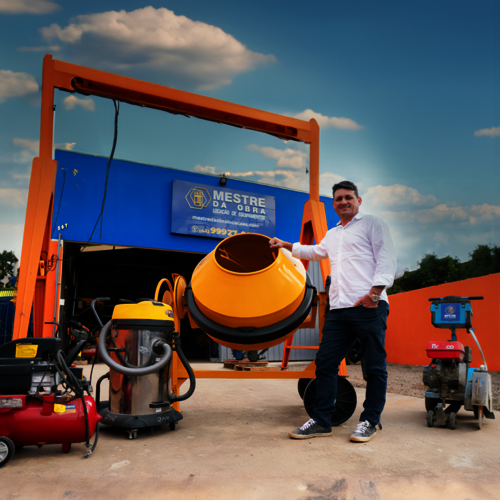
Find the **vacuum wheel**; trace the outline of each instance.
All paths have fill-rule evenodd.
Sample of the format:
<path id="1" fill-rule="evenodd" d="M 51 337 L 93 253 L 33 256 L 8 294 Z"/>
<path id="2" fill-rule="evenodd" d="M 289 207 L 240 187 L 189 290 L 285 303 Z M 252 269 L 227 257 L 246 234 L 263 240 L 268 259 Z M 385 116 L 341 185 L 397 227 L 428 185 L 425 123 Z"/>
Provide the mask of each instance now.
<path id="1" fill-rule="evenodd" d="M 450 412 L 448 419 L 448 425 L 450 429 L 456 429 L 456 413 L 454 412 Z"/>
<path id="2" fill-rule="evenodd" d="M 427 418 L 427 426 L 429 427 L 433 427 L 434 425 L 435 420 L 434 411 L 432 410 L 428 410 L 426 420 Z"/>
<path id="3" fill-rule="evenodd" d="M 344 377 L 339 376 L 337 379 L 337 397 L 335 403 L 336 408 L 332 415 L 332 426 L 339 426 L 348 420 L 353 414 L 357 405 L 357 396 L 354 388 L 350 382 Z M 316 379 L 312 379 L 306 388 L 303 397 L 305 409 L 311 418 L 313 418 L 313 412 L 316 402 Z"/>
<path id="4" fill-rule="evenodd" d="M 14 443 L 9 438 L 5 437 L 0 437 L 0 468 L 6 465 L 13 455 L 14 455 L 15 449 Z"/>
<path id="5" fill-rule="evenodd" d="M 304 400 L 304 393 L 307 387 L 311 380 L 312 379 L 306 378 L 302 378 L 298 380 L 298 392 L 302 400 L 303 398 Z"/>

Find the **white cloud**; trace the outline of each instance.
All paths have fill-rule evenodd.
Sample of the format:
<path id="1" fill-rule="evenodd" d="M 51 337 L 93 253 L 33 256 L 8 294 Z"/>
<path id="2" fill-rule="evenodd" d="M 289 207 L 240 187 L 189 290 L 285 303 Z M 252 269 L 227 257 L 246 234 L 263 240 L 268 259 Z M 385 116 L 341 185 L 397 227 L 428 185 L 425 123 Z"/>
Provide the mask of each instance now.
<path id="1" fill-rule="evenodd" d="M 349 130 L 353 130 L 353 131 L 365 128 L 361 125 L 360 125 L 353 120 L 349 118 L 339 117 L 329 117 L 316 112 L 310 109 L 307 109 L 293 116 L 296 118 L 308 121 L 313 118 L 317 121 L 320 128 L 335 128 Z"/>
<path id="2" fill-rule="evenodd" d="M 217 175 L 221 175 L 223 173 L 221 172 L 217 173 L 217 167 L 211 166 L 204 166 L 197 164 L 193 169 L 193 171 L 201 173 Z"/>
<path id="3" fill-rule="evenodd" d="M 0 13 L 11 14 L 43 14 L 55 11 L 61 8 L 60 6 L 54 2 L 49 0 L 0 0 Z"/>
<path id="4" fill-rule="evenodd" d="M 71 143 L 68 142 L 64 143 L 56 143 L 54 146 L 55 148 L 72 150 L 76 144 L 75 142 Z"/>
<path id="5" fill-rule="evenodd" d="M 22 150 L 14 155 L 12 161 L 16 163 L 31 163 L 34 156 L 38 154 L 39 150 L 39 140 L 34 140 L 18 138 L 14 138 L 11 142 Z"/>
<path id="6" fill-rule="evenodd" d="M 0 233 L 2 236 L 2 247 L 0 251 L 6 250 L 9 251 L 13 251 L 20 260 L 21 253 L 22 243 L 24 228 L 24 224 L 4 224 L 0 223 Z"/>
<path id="7" fill-rule="evenodd" d="M 4 188 L 0 188 L 0 205 L 5 205 L 11 207 L 25 207 L 27 202 L 28 193 L 28 189 Z"/>
<path id="8" fill-rule="evenodd" d="M 75 106 L 79 106 L 84 109 L 88 111 L 95 111 L 95 102 L 91 99 L 80 99 L 74 95 L 70 95 L 63 100 L 63 103 L 66 110 L 71 110 L 75 108 Z"/>
<path id="9" fill-rule="evenodd" d="M 58 45 L 53 45 L 49 46 L 36 46 L 28 47 L 30 46 L 23 47 L 19 47 L 17 50 L 21 52 L 57 52 L 61 50 L 61 47 Z"/>
<path id="10" fill-rule="evenodd" d="M 433 195 L 425 196 L 419 193 L 416 189 L 398 184 L 388 186 L 384 186 L 380 185 L 368 188 L 362 196 L 364 202 L 375 208 L 379 207 L 384 208 L 409 205 L 414 206 L 431 206 L 436 204 L 438 199 Z"/>
<path id="11" fill-rule="evenodd" d="M 478 137 L 485 136 L 493 137 L 500 136 L 500 127 L 493 127 L 491 128 L 481 129 L 474 132 L 474 136 Z"/>
<path id="12" fill-rule="evenodd" d="M 308 192 L 309 190 L 309 175 L 302 171 L 278 169 L 268 171 L 260 170 L 241 172 L 228 172 L 213 166 L 208 166 L 196 165 L 192 171 L 215 175 L 222 175 L 224 172 L 229 178 L 244 179 L 265 184 Z M 334 183 L 344 180 L 344 177 L 331 173 L 325 173 L 320 175 L 320 194 L 331 197 L 332 193 L 331 189 Z"/>
<path id="13" fill-rule="evenodd" d="M 263 147 L 254 144 L 247 146 L 247 149 L 261 153 L 263 156 L 277 160 L 276 167 L 279 168 L 303 169 L 306 167 L 308 160 L 308 153 L 301 151 L 288 148 L 284 150 L 271 147 Z"/>
<path id="14" fill-rule="evenodd" d="M 33 140 L 18 138 L 14 138 L 12 141 L 13 144 L 24 149 L 31 151 L 35 153 L 38 153 L 39 149 L 39 140 Z"/>
<path id="15" fill-rule="evenodd" d="M 67 44 L 66 48 L 74 50 L 79 62 L 91 62 L 93 66 L 104 67 L 108 70 L 150 70 L 161 71 L 172 79 L 179 79 L 190 82 L 203 89 L 213 89 L 231 83 L 234 77 L 240 73 L 252 70 L 258 66 L 277 61 L 274 56 L 252 52 L 232 36 L 219 28 L 200 21 L 194 21 L 184 16 L 180 16 L 165 8 L 147 7 L 129 12 L 123 10 L 76 16 L 69 25 L 63 28 L 56 24 L 41 29 L 42 36 L 47 40 L 57 39 Z"/>
<path id="16" fill-rule="evenodd" d="M 22 96 L 38 92 L 39 87 L 34 77 L 29 74 L 21 72 L 14 72 L 10 70 L 0 70 L 0 104 L 9 98 Z"/>

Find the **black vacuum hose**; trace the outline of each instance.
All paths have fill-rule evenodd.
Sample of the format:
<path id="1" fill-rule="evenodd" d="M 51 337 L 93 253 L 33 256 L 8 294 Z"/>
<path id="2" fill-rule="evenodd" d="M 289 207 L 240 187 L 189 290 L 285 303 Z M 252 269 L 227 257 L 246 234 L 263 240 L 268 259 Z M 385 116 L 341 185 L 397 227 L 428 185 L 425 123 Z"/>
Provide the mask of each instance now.
<path id="1" fill-rule="evenodd" d="M 141 376 L 153 373 L 163 368 L 169 361 L 172 355 L 172 348 L 165 342 L 162 343 L 164 353 L 160 360 L 156 363 L 146 367 L 138 367 L 132 368 L 123 366 L 115 362 L 108 354 L 106 348 L 106 338 L 112 321 L 110 321 L 104 325 L 99 336 L 99 354 L 103 361 L 113 370 L 123 375 L 132 376 Z"/>
<path id="2" fill-rule="evenodd" d="M 175 343 L 174 348 L 177 353 L 182 364 L 186 370 L 188 374 L 190 382 L 190 386 L 188 391 L 185 394 L 177 396 L 173 395 L 170 398 L 172 403 L 183 401 L 191 397 L 194 392 L 196 385 L 196 381 L 194 373 L 181 348 L 180 336 L 178 333 L 174 333 L 174 341 Z"/>

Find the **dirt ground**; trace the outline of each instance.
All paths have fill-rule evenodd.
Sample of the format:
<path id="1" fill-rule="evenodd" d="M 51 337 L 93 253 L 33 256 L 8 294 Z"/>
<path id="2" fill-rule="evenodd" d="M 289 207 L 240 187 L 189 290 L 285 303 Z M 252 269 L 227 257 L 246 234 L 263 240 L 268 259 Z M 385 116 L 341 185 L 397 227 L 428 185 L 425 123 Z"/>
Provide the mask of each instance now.
<path id="1" fill-rule="evenodd" d="M 423 370 L 423 366 L 405 365 L 390 363 L 388 365 L 388 392 L 395 394 L 420 398 L 424 398 L 426 387 L 422 382 Z M 360 362 L 356 364 L 347 366 L 349 380 L 354 387 L 363 388 L 367 386 L 363 379 Z M 493 406 L 495 410 L 500 410 L 500 373 L 491 371 L 490 372 L 492 379 L 492 386 Z"/>

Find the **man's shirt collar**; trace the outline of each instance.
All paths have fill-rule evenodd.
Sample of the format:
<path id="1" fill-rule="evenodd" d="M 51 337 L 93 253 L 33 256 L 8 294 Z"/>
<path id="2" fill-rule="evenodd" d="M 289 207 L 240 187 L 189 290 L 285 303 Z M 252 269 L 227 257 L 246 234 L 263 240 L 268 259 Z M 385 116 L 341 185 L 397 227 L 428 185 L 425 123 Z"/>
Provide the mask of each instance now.
<path id="1" fill-rule="evenodd" d="M 350 224 L 354 218 L 358 220 L 364 217 L 365 214 L 358 212 L 348 224 Z M 337 224 L 337 226 L 341 226 L 341 221 L 339 220 Z"/>

